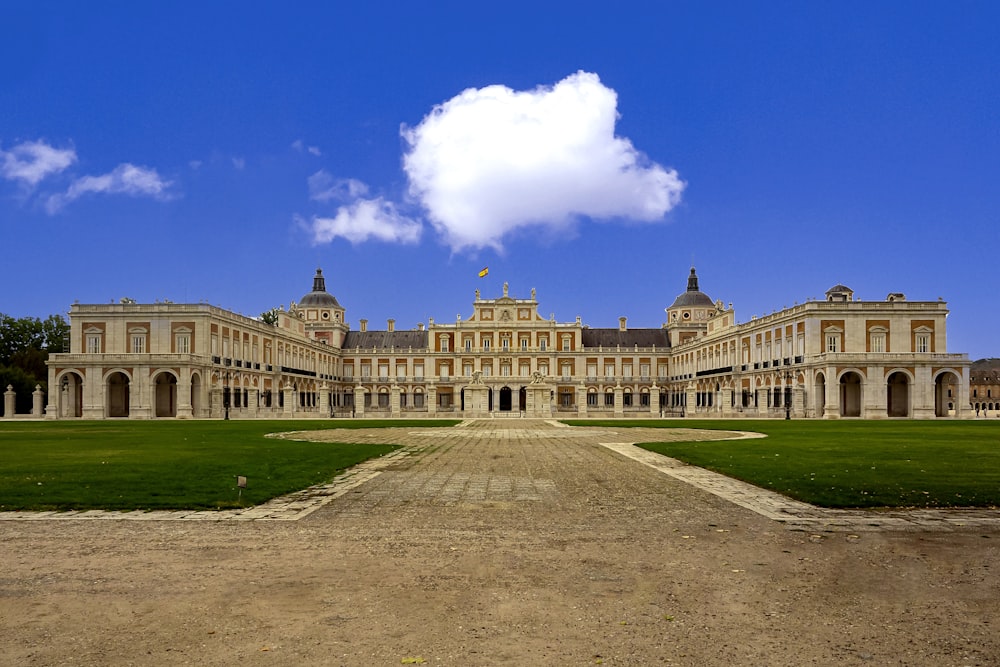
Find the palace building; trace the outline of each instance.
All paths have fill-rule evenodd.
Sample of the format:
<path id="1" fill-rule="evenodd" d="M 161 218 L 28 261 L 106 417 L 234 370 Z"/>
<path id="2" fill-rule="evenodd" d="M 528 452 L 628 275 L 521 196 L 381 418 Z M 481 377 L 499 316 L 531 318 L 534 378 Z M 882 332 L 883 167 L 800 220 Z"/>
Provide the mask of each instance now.
<path id="1" fill-rule="evenodd" d="M 630 328 L 623 316 L 616 327 L 600 328 L 542 317 L 534 288 L 526 299 L 512 296 L 506 283 L 500 296 L 485 299 L 477 289 L 470 316 L 400 331 L 390 318 L 385 329 L 373 331 L 362 318 L 356 331 L 348 323 L 345 309 L 327 289 L 322 271 L 317 269 L 310 292 L 277 313 L 274 325 L 205 304 L 133 303 L 71 306 L 71 351 L 49 358 L 48 418 L 121 418 L 464 417 L 623 418 L 661 417 L 924 418 L 970 416 L 969 358 L 946 351 L 946 304 L 942 301 L 912 301 L 895 292 L 882 301 L 859 301 L 844 284 L 830 288 L 824 301 L 811 301 L 739 323 L 733 308 L 702 293 L 693 267 L 686 288 L 666 309 L 666 321 L 659 328 Z"/>

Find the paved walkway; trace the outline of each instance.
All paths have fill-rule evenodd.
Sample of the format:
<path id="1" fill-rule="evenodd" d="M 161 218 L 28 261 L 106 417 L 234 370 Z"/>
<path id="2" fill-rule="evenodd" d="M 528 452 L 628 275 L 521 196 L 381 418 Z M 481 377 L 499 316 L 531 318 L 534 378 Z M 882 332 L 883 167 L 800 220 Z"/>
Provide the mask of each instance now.
<path id="1" fill-rule="evenodd" d="M 496 446 L 508 442 L 550 444 L 599 445 L 622 456 L 796 530 L 850 532 L 896 530 L 945 531 L 969 527 L 1000 528 L 1000 510 L 828 510 L 811 505 L 636 447 L 634 442 L 707 440 L 718 439 L 722 432 L 733 438 L 755 438 L 757 434 L 679 429 L 568 427 L 556 421 L 513 420 L 469 420 L 453 428 L 338 430 L 284 433 L 275 437 L 313 439 L 340 442 L 389 442 L 404 445 L 399 451 L 352 467 L 331 481 L 245 509 L 224 511 L 132 511 L 0 512 L 0 521 L 74 520 L 197 521 L 298 521 L 350 492 L 359 494 L 340 511 L 362 514 L 370 505 L 432 499 L 440 503 L 479 502 L 499 503 L 549 499 L 557 495 L 553 481 L 524 470 L 515 475 L 506 470 L 497 473 L 473 454 L 458 469 L 421 471 L 421 463 L 447 444 L 481 442 Z M 560 465 L 586 464 L 586 459 L 575 460 L 571 448 L 559 447 Z M 386 470 L 397 470 L 392 483 L 370 485 Z M 501 456 L 491 447 L 493 459 Z"/>

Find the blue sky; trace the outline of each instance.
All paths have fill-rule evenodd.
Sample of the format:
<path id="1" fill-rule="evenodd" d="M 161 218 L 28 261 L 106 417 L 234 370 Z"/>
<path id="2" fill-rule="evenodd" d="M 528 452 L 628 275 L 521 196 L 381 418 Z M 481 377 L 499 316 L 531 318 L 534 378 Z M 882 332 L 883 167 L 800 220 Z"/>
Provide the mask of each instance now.
<path id="1" fill-rule="evenodd" d="M 80 303 L 104 303 L 121 298 L 212 303 L 250 315 L 302 297 L 319 265 L 353 326 L 364 317 L 377 329 L 391 316 L 399 328 L 469 316 L 475 289 L 499 297 L 505 280 L 516 298 L 537 290 L 541 312 L 569 322 L 579 315 L 591 326 L 659 326 L 694 263 L 706 293 L 735 305 L 740 321 L 822 295 L 833 283 L 846 283 L 864 300 L 902 291 L 910 299 L 949 302 L 949 351 L 1000 357 L 1000 310 L 995 282 L 1000 191 L 1000 6 L 989 2 L 549 3 L 490 3 L 88 3 L 4 2 L 0 8 L 0 214 L 3 286 L 0 313 L 45 317 Z"/>

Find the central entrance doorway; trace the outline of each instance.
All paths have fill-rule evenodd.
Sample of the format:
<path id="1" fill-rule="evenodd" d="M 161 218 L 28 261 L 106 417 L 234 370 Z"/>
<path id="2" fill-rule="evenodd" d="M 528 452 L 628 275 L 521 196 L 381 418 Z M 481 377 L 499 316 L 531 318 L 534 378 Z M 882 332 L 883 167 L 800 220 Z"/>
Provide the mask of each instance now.
<path id="1" fill-rule="evenodd" d="M 504 412 L 508 412 L 512 410 L 512 391 L 510 387 L 505 386 L 500 389 L 499 398 L 499 411 Z"/>

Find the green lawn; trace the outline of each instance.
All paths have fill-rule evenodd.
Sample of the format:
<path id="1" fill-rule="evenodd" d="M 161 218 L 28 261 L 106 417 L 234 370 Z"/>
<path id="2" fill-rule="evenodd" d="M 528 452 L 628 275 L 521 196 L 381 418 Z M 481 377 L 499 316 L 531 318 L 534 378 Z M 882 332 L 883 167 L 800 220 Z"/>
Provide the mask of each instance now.
<path id="1" fill-rule="evenodd" d="M 392 451 L 397 446 L 299 442 L 263 437 L 268 433 L 296 430 L 348 428 L 449 426 L 457 421 L 408 420 L 378 421 L 365 420 L 267 421 L 112 421 L 0 422 L 0 511 L 28 509 L 132 509 L 231 508 L 258 504 L 276 496 L 330 480 L 340 471 L 357 463 Z M 248 484 L 239 500 L 235 476 L 247 476 Z"/>
<path id="2" fill-rule="evenodd" d="M 1000 507 L 1000 420 L 939 421 L 707 420 L 681 419 L 660 421 L 566 421 L 577 426 L 693 428 L 754 431 L 766 434 L 768 438 L 737 441 L 644 444 L 644 448 L 821 506 L 843 508 L 882 507 Z"/>

